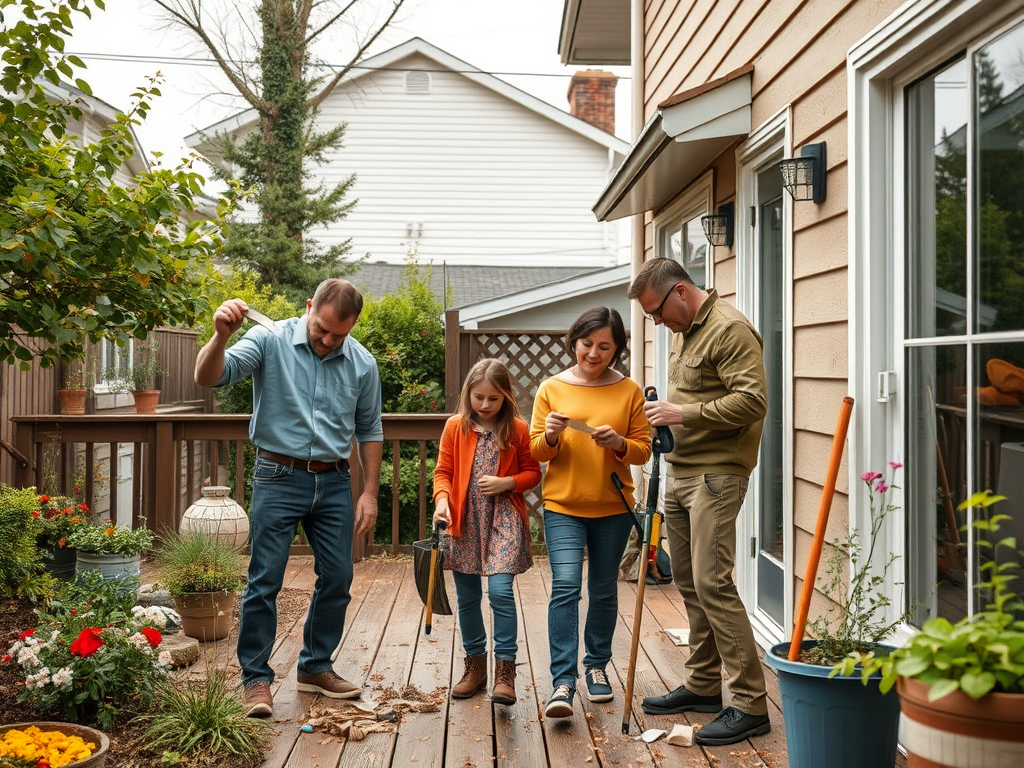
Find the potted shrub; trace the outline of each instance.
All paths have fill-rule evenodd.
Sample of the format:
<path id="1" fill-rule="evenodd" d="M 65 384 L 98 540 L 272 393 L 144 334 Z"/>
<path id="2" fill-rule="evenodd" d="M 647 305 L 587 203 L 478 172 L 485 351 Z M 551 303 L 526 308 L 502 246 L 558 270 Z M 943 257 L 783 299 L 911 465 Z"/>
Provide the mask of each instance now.
<path id="1" fill-rule="evenodd" d="M 77 529 L 90 525 L 90 511 L 88 505 L 64 496 L 51 496 L 44 494 L 38 496 L 38 509 L 33 511 L 37 524 L 36 543 L 38 548 L 47 555 L 46 565 L 51 574 L 60 580 L 69 580 L 74 578 L 77 552 L 71 541 L 72 535 Z"/>
<path id="2" fill-rule="evenodd" d="M 88 366 L 88 362 L 83 360 L 78 360 L 68 363 L 64 368 L 62 382 L 62 388 L 57 390 L 61 414 L 80 415 L 85 413 L 85 403 L 89 388 L 94 384 L 94 376 Z"/>
<path id="3" fill-rule="evenodd" d="M 154 413 L 159 400 L 160 390 L 156 388 L 156 379 L 162 372 L 157 353 L 158 347 L 156 343 L 146 343 L 137 346 L 130 366 L 126 365 L 106 367 L 104 374 L 104 381 L 107 385 L 108 391 L 113 393 L 130 392 L 134 398 L 136 413 Z"/>
<path id="4" fill-rule="evenodd" d="M 165 534 L 154 555 L 154 560 L 159 572 L 159 582 L 173 597 L 184 634 L 202 641 L 223 639 L 229 634 L 235 605 L 239 594 L 245 583 L 247 558 L 226 542 L 213 535 L 198 531 Z"/>
<path id="5" fill-rule="evenodd" d="M 890 619 L 891 602 L 883 590 L 896 556 L 889 554 L 880 573 L 870 569 L 882 525 L 888 513 L 898 508 L 890 500 L 894 488 L 893 477 L 903 464 L 890 461 L 891 475 L 887 481 L 880 472 L 865 472 L 861 477 L 870 491 L 870 529 L 866 553 L 856 534 L 850 534 L 845 544 L 836 540 L 834 554 L 829 558 L 824 592 L 832 599 L 827 612 L 808 625 L 815 639 L 802 641 L 800 661 L 788 660 L 790 642 L 778 644 L 765 653 L 765 663 L 778 670 L 790 768 L 864 768 L 868 766 L 893 766 L 898 744 L 899 702 L 882 691 L 882 660 L 893 650 L 881 642 L 906 620 L 906 612 Z M 844 576 L 849 573 L 849 586 Z"/>
<path id="6" fill-rule="evenodd" d="M 976 586 L 989 596 L 986 610 L 953 623 L 944 618 L 930 618 L 905 646 L 898 649 L 882 664 L 886 688 L 896 682 L 903 719 L 904 746 L 907 750 L 908 766 L 946 766 L 955 754 L 988 755 L 989 761 L 977 765 L 1022 765 L 1024 759 L 1024 625 L 1020 618 L 1024 604 L 1008 586 L 1019 568 L 1016 562 L 999 562 L 1000 551 L 1016 552 L 1019 544 L 1013 538 L 995 539 L 1001 521 L 1009 516 L 996 514 L 987 519 L 976 519 L 973 524 L 982 545 L 991 545 L 992 559 L 979 565 L 987 578 Z M 1006 498 L 987 491 L 973 495 L 959 507 L 985 509 Z"/>
<path id="7" fill-rule="evenodd" d="M 140 527 L 133 529 L 119 526 L 107 520 L 99 524 L 91 524 L 74 530 L 69 538 L 69 542 L 77 549 L 76 562 L 76 574 L 89 570 L 97 570 L 107 579 L 126 572 L 137 578 L 141 576 L 141 553 L 151 547 L 153 542 L 153 533 L 145 528 L 145 518 L 139 518 Z"/>

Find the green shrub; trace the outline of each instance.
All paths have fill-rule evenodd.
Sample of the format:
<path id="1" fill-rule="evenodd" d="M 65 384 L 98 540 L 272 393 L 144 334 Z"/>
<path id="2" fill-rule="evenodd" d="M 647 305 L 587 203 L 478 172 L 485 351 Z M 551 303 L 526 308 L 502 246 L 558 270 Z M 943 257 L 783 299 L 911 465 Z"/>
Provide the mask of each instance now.
<path id="1" fill-rule="evenodd" d="M 200 532 L 169 533 L 162 536 L 162 541 L 154 554 L 154 560 L 160 573 L 159 583 L 173 595 L 180 595 L 206 592 L 239 591 L 245 583 L 246 558 L 233 547 L 213 536 Z"/>
<path id="2" fill-rule="evenodd" d="M 270 740 L 273 726 L 270 722 L 247 717 L 240 695 L 228 685 L 222 673 L 212 673 L 206 681 L 173 680 L 169 678 L 159 683 L 157 689 L 157 709 L 139 716 L 134 720 L 146 725 L 144 739 L 149 751 L 188 756 L 190 765 L 208 765 L 233 755 L 259 763 L 263 750 Z"/>
<path id="3" fill-rule="evenodd" d="M 55 581 L 46 571 L 41 554 L 37 547 L 36 537 L 39 526 L 39 498 L 34 488 L 16 489 L 0 484 L 0 587 L 0 595 L 22 597 L 34 601 L 46 600 L 51 596 Z"/>

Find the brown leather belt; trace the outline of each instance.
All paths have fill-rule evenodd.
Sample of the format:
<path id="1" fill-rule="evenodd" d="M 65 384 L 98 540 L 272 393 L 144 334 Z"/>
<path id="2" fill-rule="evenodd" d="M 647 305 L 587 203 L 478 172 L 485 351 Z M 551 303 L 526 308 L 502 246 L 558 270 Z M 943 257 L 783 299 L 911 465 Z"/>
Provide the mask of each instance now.
<path id="1" fill-rule="evenodd" d="M 305 460 L 287 456 L 268 451 L 260 448 L 257 453 L 258 456 L 280 464 L 299 469 L 312 473 L 319 473 L 333 469 L 347 469 L 349 464 L 348 460 L 343 458 L 332 462 L 327 462 L 315 460 Z"/>

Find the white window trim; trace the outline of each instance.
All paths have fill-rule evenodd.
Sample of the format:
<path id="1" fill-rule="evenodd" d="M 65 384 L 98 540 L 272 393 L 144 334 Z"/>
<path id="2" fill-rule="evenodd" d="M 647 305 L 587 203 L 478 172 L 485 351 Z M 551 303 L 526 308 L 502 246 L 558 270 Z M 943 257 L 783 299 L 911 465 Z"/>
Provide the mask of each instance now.
<path id="1" fill-rule="evenodd" d="M 668 224 L 679 218 L 690 219 L 698 215 L 705 215 L 711 212 L 714 204 L 713 171 L 709 170 L 695 181 L 669 205 L 655 216 L 653 222 L 653 245 L 655 258 L 664 255 L 660 252 L 661 234 Z M 671 338 L 671 332 L 662 325 L 654 328 L 653 351 L 655 364 L 654 369 L 655 386 L 660 394 L 667 392 L 668 383 L 667 372 Z M 714 266 L 713 249 L 709 246 L 707 261 L 707 288 L 714 286 Z"/>
<path id="2" fill-rule="evenodd" d="M 792 125 L 791 106 L 787 105 L 751 132 L 750 136 L 736 149 L 736 166 L 738 170 L 738 192 L 736 209 L 737 307 L 749 318 L 757 317 L 761 298 L 756 276 L 755 255 L 757 251 L 756 228 L 751 225 L 751 208 L 756 206 L 756 176 L 776 153 L 792 156 Z M 783 278 L 786 326 L 783 337 L 788 340 L 783 355 L 782 417 L 783 421 L 783 524 L 785 532 L 783 555 L 785 589 L 783 627 L 778 627 L 774 620 L 756 609 L 751 612 L 751 622 L 759 642 L 766 647 L 782 641 L 789 635 L 786 628 L 792 626 L 794 606 L 792 586 L 794 582 L 793 505 L 793 371 L 792 348 L 793 264 L 792 198 L 784 192 L 783 239 Z M 737 587 L 746 606 L 755 606 L 757 585 L 756 556 L 751 557 L 748 546 L 737 546 Z M 737 523 L 737 542 L 748 542 L 757 535 L 753 505 L 757 504 L 756 493 L 748 493 Z"/>
<path id="3" fill-rule="evenodd" d="M 895 351 L 896 338 L 902 338 L 905 319 L 898 313 L 878 309 L 903 306 L 894 299 L 905 295 L 905 217 L 892 214 L 905 211 L 905 150 L 903 102 L 898 96 L 903 87 L 963 50 L 966 45 L 1020 15 L 1020 4 L 1009 0 L 909 0 L 850 50 L 847 57 L 849 149 L 848 228 L 849 281 L 849 389 L 856 402 L 848 439 L 850 529 L 867 530 L 870 497 L 858 474 L 903 457 L 905 420 L 899 383 L 905 381 L 904 360 Z M 890 516 L 880 551 L 906 555 L 905 524 L 898 516 Z M 881 403 L 877 391 L 878 372 L 895 371 L 895 395 Z M 902 595 L 892 594 L 895 605 L 902 605 Z"/>

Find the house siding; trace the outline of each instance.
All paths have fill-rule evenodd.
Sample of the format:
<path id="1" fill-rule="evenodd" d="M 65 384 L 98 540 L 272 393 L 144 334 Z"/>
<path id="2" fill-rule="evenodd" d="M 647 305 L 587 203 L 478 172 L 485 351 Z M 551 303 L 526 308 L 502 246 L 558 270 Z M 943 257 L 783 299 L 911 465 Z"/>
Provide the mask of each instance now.
<path id="1" fill-rule="evenodd" d="M 753 0 L 735 3 L 693 2 L 652 0 L 646 7 L 644 22 L 644 120 L 654 114 L 660 102 L 676 93 L 702 84 L 752 62 L 752 128 L 756 128 L 788 106 L 793 149 L 811 142 L 827 141 L 827 199 L 821 206 L 803 203 L 792 205 L 792 321 L 793 419 L 785 426 L 792 449 L 794 511 L 792 531 L 794 564 L 793 597 L 798 596 L 824 482 L 838 407 L 848 388 L 848 252 L 847 51 L 901 5 L 897 0 L 831 3 L 796 0 Z M 713 283 L 724 298 L 737 304 L 737 252 L 721 247 L 715 249 Z M 715 205 L 736 200 L 737 169 L 735 153 L 731 149 L 713 161 Z M 842 537 L 847 527 L 847 467 L 843 461 L 829 525 L 829 539 Z M 644 365 L 645 375 L 654 375 L 648 322 Z M 645 227 L 644 259 L 653 256 L 652 229 Z M 818 594 L 811 615 L 822 606 Z"/>
<path id="2" fill-rule="evenodd" d="M 327 157 L 320 178 L 330 186 L 356 173 L 350 197 L 359 201 L 346 219 L 309 235 L 330 246 L 351 237 L 354 257 L 369 254 L 371 259 L 401 264 L 412 247 L 422 262 L 457 264 L 499 264 L 601 267 L 618 262 L 617 225 L 595 222 L 590 207 L 621 158 L 604 147 L 456 72 L 443 70 L 430 57 L 416 53 L 394 64 L 392 70 L 373 72 L 338 87 L 320 108 L 321 127 L 348 122 L 343 148 Z M 431 86 L 429 94 L 406 94 L 404 68 L 430 70 Z M 409 228 L 422 224 L 422 236 L 409 238 Z"/>

